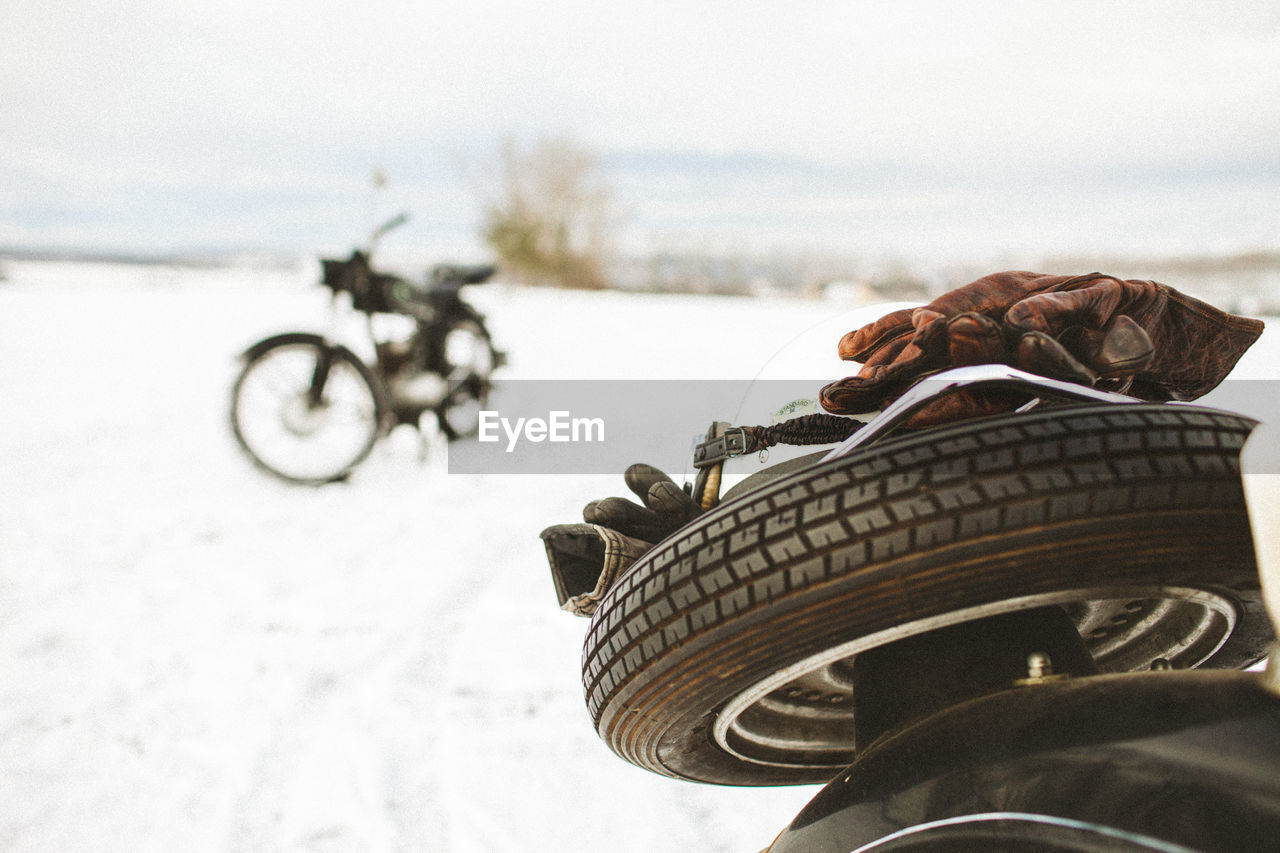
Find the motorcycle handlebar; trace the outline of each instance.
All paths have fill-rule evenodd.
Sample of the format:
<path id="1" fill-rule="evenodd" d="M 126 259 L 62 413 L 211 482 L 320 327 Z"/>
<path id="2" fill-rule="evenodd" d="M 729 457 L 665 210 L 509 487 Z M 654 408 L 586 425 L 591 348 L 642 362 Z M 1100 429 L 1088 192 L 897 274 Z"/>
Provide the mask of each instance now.
<path id="1" fill-rule="evenodd" d="M 368 244 L 372 247 L 382 236 L 407 222 L 410 215 L 406 212 L 401 212 L 391 219 L 376 228 L 372 233 Z"/>

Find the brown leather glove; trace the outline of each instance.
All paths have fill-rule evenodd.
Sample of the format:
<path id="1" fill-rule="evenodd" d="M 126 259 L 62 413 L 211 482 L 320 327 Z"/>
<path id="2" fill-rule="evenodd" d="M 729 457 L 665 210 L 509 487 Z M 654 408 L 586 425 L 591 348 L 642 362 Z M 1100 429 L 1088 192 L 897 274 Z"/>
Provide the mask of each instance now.
<path id="1" fill-rule="evenodd" d="M 991 274 L 939 297 L 924 307 L 893 312 L 841 338 L 838 348 L 840 358 L 863 363 L 858 375 L 826 385 L 819 394 L 824 409 L 841 415 L 879 410 L 922 376 L 950 367 L 1000 362 L 1039 374 L 1123 392 L 1152 401 L 1196 399 L 1216 386 L 1263 331 L 1262 322 L 1229 314 L 1157 282 L 1118 279 L 1098 273 L 1079 276 L 1061 276 L 1015 271 Z M 908 425 L 923 426 L 1003 410 L 1014 403 L 991 396 L 967 394 L 945 399 L 918 414 Z"/>
<path id="2" fill-rule="evenodd" d="M 541 532 L 561 608 L 577 615 L 590 616 L 608 590 L 625 570 L 656 543 L 701 513 L 701 509 L 688 494 L 657 468 L 638 462 L 628 467 L 624 474 L 625 484 L 643 501 L 643 505 L 616 496 L 588 503 L 583 511 L 584 523 L 555 525 Z"/>

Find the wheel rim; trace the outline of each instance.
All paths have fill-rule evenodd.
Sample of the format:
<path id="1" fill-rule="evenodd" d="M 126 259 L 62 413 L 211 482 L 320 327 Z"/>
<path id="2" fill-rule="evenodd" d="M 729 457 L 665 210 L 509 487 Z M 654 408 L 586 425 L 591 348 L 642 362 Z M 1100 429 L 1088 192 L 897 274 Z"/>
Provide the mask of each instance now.
<path id="1" fill-rule="evenodd" d="M 314 435 L 323 428 L 329 406 L 329 400 L 322 400 L 318 405 L 311 405 L 308 392 L 304 391 L 283 402 L 281 409 L 281 422 L 284 428 L 289 434 L 299 438 L 304 438 Z"/>
<path id="2" fill-rule="evenodd" d="M 346 358 L 335 358 L 329 371 L 321 401 L 313 403 L 308 392 L 316 361 L 316 346 L 308 344 L 289 344 L 273 348 L 250 364 L 236 387 L 234 425 L 241 444 L 262 467 L 286 479 L 301 482 L 325 482 L 342 476 L 365 457 L 377 436 L 378 408 L 375 392 L 359 369 Z"/>
<path id="3" fill-rule="evenodd" d="M 748 763 L 783 768 L 845 767 L 854 756 L 852 669 L 860 652 L 933 630 L 1005 612 L 1054 605 L 1063 606 L 1075 622 L 1102 672 L 1122 672 L 1145 669 L 1161 662 L 1180 669 L 1194 667 L 1211 657 L 1228 640 L 1238 621 L 1235 606 L 1221 596 L 1202 590 L 1170 586 L 1077 590 L 1028 596 L 974 607 L 911 622 L 831 647 L 784 668 L 739 693 L 719 711 L 712 729 L 713 740 L 727 752 Z"/>

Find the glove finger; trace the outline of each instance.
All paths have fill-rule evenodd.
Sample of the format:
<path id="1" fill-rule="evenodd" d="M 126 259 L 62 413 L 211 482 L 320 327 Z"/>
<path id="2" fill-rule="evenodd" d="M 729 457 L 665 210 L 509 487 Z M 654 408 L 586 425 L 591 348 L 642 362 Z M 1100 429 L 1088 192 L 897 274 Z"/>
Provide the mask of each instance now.
<path id="1" fill-rule="evenodd" d="M 834 414 L 855 415 L 869 413 L 881 409 L 891 400 L 901 394 L 924 369 L 917 371 L 911 370 L 912 364 L 906 364 L 904 369 L 883 374 L 876 378 L 868 379 L 861 376 L 849 377 L 829 383 L 819 390 L 819 402 L 824 411 Z"/>
<path id="2" fill-rule="evenodd" d="M 1017 366 L 1032 373 L 1092 386 L 1097 378 L 1097 374 L 1077 359 L 1060 343 L 1042 332 L 1027 332 L 1019 339 L 1016 355 Z"/>
<path id="3" fill-rule="evenodd" d="M 912 345 L 923 353 L 930 355 L 935 355 L 945 350 L 946 333 L 949 316 L 925 307 L 915 310 L 912 316 L 913 324 L 915 331 L 911 341 Z"/>
<path id="4" fill-rule="evenodd" d="M 1113 378 L 1131 375 L 1145 369 L 1154 356 L 1154 346 L 1148 333 L 1128 315 L 1119 315 L 1111 321 L 1101 335 L 1085 354 L 1087 363 L 1103 378 Z"/>
<path id="5" fill-rule="evenodd" d="M 961 366 L 1008 362 L 999 324 L 983 314 L 967 313 L 952 319 L 947 325 L 947 340 L 952 366 Z"/>
<path id="6" fill-rule="evenodd" d="M 1030 296 L 1061 285 L 1069 281 L 1069 277 L 1034 273 L 1023 271 L 1005 271 L 984 276 L 968 284 L 941 294 L 924 308 L 947 317 L 956 317 L 965 313 L 977 313 L 992 317 L 1001 317 L 1009 307 Z"/>
<path id="7" fill-rule="evenodd" d="M 682 523 L 691 519 L 700 513 L 700 509 L 689 494 L 669 480 L 654 482 L 645 499 L 646 506 L 663 516 Z"/>
<path id="8" fill-rule="evenodd" d="M 654 484 L 666 482 L 674 484 L 670 477 L 660 469 L 644 463 L 634 463 L 624 471 L 624 481 L 629 489 L 638 497 L 645 501 Z"/>
<path id="9" fill-rule="evenodd" d="M 583 516 L 586 522 L 616 530 L 628 536 L 651 542 L 655 542 L 663 538 L 677 526 L 672 520 L 646 507 L 641 506 L 625 498 L 611 497 L 588 504 L 584 509 Z"/>
<path id="10" fill-rule="evenodd" d="M 900 309 L 883 316 L 872 323 L 850 332 L 843 336 L 838 345 L 838 354 L 841 359 L 866 363 L 872 352 L 894 346 L 899 350 L 905 345 L 913 331 L 911 319 L 912 309 Z M 884 361 L 892 360 L 892 356 L 888 356 Z"/>
<path id="11" fill-rule="evenodd" d="M 1004 315 L 1004 323 L 1017 334 L 1033 331 L 1042 332 L 1056 339 L 1074 325 L 1090 329 L 1101 329 L 1109 323 L 1125 295 L 1124 285 L 1116 279 L 1103 278 L 1085 287 L 1074 290 L 1042 293 L 1031 296 L 1011 306 Z"/>

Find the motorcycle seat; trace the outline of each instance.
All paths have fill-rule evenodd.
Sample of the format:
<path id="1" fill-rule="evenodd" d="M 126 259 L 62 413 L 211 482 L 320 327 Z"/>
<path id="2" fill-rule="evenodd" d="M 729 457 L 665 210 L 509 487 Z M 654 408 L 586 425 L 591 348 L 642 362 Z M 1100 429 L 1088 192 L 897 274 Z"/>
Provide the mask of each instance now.
<path id="1" fill-rule="evenodd" d="M 496 267 L 492 265 L 465 265 L 441 264 L 432 268 L 430 278 L 432 285 L 460 285 L 481 283 L 492 277 L 496 271 Z"/>

